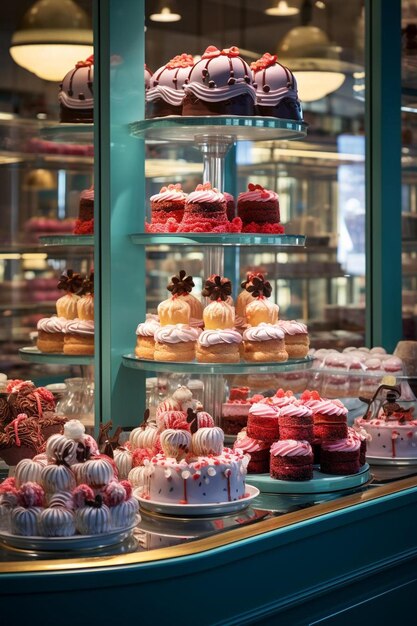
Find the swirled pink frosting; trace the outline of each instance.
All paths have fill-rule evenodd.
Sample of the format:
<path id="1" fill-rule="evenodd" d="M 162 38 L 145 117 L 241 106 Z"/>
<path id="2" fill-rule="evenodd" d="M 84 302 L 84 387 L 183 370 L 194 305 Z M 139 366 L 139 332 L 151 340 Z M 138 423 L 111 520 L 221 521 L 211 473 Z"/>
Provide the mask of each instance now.
<path id="1" fill-rule="evenodd" d="M 306 325 L 300 322 L 293 320 L 289 321 L 285 320 L 280 320 L 278 323 L 279 327 L 284 330 L 285 334 L 292 335 L 303 334 L 307 334 L 308 330 Z"/>
<path id="2" fill-rule="evenodd" d="M 243 192 L 238 195 L 238 202 L 263 202 L 278 201 L 279 197 L 277 193 L 271 190 L 263 189 L 264 190 L 254 189 L 256 190 Z"/>
<path id="3" fill-rule="evenodd" d="M 289 439 L 287 440 L 281 440 L 273 443 L 270 450 L 272 456 L 307 456 L 312 454 L 312 449 L 310 444 L 306 441 L 298 441 Z"/>
<path id="4" fill-rule="evenodd" d="M 348 432 L 349 436 L 357 437 L 361 441 L 370 441 L 372 440 L 372 436 L 367 432 L 365 428 L 354 422 L 353 427 L 348 427 Z"/>
<path id="5" fill-rule="evenodd" d="M 277 412 L 275 408 L 269 405 L 260 403 L 259 402 L 252 405 L 249 410 L 249 414 L 255 415 L 259 417 L 270 418 L 277 418 Z"/>
<path id="6" fill-rule="evenodd" d="M 209 347 L 209 346 L 223 343 L 230 344 L 238 344 L 242 342 L 242 335 L 238 331 L 231 329 L 218 329 L 216 330 L 204 330 L 201 334 L 198 340 L 199 344 L 205 347 Z"/>
<path id="7" fill-rule="evenodd" d="M 351 437 L 353 436 L 338 440 L 332 441 L 322 441 L 322 449 L 326 451 L 333 452 L 352 452 L 358 450 L 360 447 L 360 439 L 357 437 Z"/>
<path id="8" fill-rule="evenodd" d="M 152 318 L 148 318 L 145 322 L 138 324 L 136 331 L 136 335 L 150 337 L 154 336 L 156 330 L 160 329 L 160 324 L 157 320 Z"/>
<path id="9" fill-rule="evenodd" d="M 80 195 L 80 200 L 83 199 L 90 200 L 94 201 L 94 187 L 92 187 L 89 189 L 83 190 Z"/>
<path id="10" fill-rule="evenodd" d="M 280 339 L 284 339 L 284 332 L 278 325 L 265 323 L 262 323 L 257 326 L 250 327 L 245 330 L 243 334 L 243 339 L 247 341 L 264 341 Z"/>
<path id="11" fill-rule="evenodd" d="M 162 187 L 167 190 L 163 191 L 159 191 L 161 192 L 150 197 L 150 202 L 162 202 L 171 201 L 175 202 L 184 201 L 187 199 L 187 194 L 181 189 L 171 189 Z"/>
<path id="12" fill-rule="evenodd" d="M 272 404 L 275 408 L 276 409 L 280 409 L 287 406 L 297 402 L 297 399 L 293 396 L 287 396 L 279 397 L 275 395 L 262 401 L 263 402 L 267 402 L 268 404 Z"/>
<path id="13" fill-rule="evenodd" d="M 347 415 L 348 411 L 346 407 L 338 400 L 332 400 L 323 398 L 319 400 L 309 400 L 304 404 L 309 408 L 310 408 L 313 414 L 318 413 L 329 415 L 336 415 L 338 416 Z"/>
<path id="14" fill-rule="evenodd" d="M 37 325 L 37 329 L 49 333 L 57 333 L 64 332 L 64 328 L 68 320 L 66 318 L 55 316 L 48 318 L 43 318 L 38 321 Z"/>
<path id="15" fill-rule="evenodd" d="M 270 444 L 260 440 L 254 439 L 245 435 L 244 437 L 239 437 L 235 442 L 233 448 L 235 450 L 239 449 L 249 454 L 267 449 L 269 450 Z"/>
<path id="16" fill-rule="evenodd" d="M 69 334 L 75 334 L 87 336 L 94 335 L 94 320 L 85 320 L 76 319 L 72 320 L 68 320 L 64 328 L 64 333 Z"/>
<path id="17" fill-rule="evenodd" d="M 308 417 L 312 416 L 312 412 L 310 408 L 297 401 L 296 401 L 283 406 L 278 409 L 278 417 Z"/>
<path id="18" fill-rule="evenodd" d="M 155 341 L 162 343 L 168 343 L 172 344 L 184 342 L 193 342 L 197 340 L 199 336 L 199 331 L 197 329 L 185 324 L 178 324 L 174 325 L 169 325 L 163 326 L 156 330 L 154 336 Z"/>
<path id="19" fill-rule="evenodd" d="M 226 202 L 224 195 L 215 188 L 210 189 L 196 190 L 190 193 L 186 201 L 186 204 L 195 203 L 213 203 Z"/>

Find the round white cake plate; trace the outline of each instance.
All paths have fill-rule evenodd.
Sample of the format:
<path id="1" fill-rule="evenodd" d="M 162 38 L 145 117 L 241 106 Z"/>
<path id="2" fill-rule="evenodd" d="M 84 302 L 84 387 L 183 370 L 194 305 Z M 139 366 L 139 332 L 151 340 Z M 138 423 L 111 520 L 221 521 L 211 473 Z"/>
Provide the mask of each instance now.
<path id="1" fill-rule="evenodd" d="M 366 457 L 370 464 L 375 465 L 403 466 L 413 466 L 417 465 L 417 457 L 411 458 L 413 457 L 407 458 L 397 458 L 377 457 L 367 456 Z"/>
<path id="2" fill-rule="evenodd" d="M 0 531 L 0 542 L 7 546 L 23 550 L 38 551 L 78 551 L 96 549 L 106 547 L 123 542 L 126 538 L 132 534 L 139 521 L 140 517 L 138 516 L 134 524 L 126 528 L 114 530 L 108 533 L 93 535 L 75 535 L 67 537 L 20 536 L 4 531 Z"/>
<path id="3" fill-rule="evenodd" d="M 246 483 L 257 487 L 263 493 L 290 494 L 308 494 L 329 493 L 353 489 L 368 483 L 371 477 L 369 464 L 367 462 L 358 473 L 346 476 L 332 475 L 323 473 L 315 469 L 313 471 L 313 479 L 304 481 L 288 481 L 271 478 L 269 474 L 248 474 L 246 477 Z"/>
<path id="4" fill-rule="evenodd" d="M 219 503 L 197 504 L 185 504 L 161 502 L 147 499 L 142 497 L 140 488 L 133 491 L 133 495 L 138 499 L 140 505 L 143 509 L 166 515 L 188 517 L 205 516 L 212 515 L 225 514 L 242 510 L 248 507 L 253 500 L 261 493 L 257 487 L 250 485 L 246 485 L 246 492 L 245 497 L 235 501 Z"/>

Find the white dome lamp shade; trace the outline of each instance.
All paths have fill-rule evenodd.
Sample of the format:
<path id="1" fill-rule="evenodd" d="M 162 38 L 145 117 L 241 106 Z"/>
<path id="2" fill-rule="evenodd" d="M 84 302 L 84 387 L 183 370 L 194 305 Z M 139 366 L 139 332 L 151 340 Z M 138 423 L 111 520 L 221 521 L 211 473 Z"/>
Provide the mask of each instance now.
<path id="1" fill-rule="evenodd" d="M 78 61 L 83 60 L 93 54 L 93 35 L 89 15 L 72 0 L 38 0 L 25 14 L 19 29 L 13 35 L 10 48 L 10 54 L 16 63 L 44 80 L 55 81 L 60 81 L 68 70 L 75 65 Z"/>
<path id="2" fill-rule="evenodd" d="M 149 19 L 152 21 L 166 23 L 175 22 L 181 20 L 181 15 L 176 8 L 173 0 L 159 0 L 158 7 L 156 12 L 150 14 Z"/>
<path id="3" fill-rule="evenodd" d="M 279 17 L 290 17 L 295 15 L 299 13 L 299 7 L 289 6 L 286 0 L 279 0 L 275 5 L 268 8 L 263 11 L 268 15 Z"/>

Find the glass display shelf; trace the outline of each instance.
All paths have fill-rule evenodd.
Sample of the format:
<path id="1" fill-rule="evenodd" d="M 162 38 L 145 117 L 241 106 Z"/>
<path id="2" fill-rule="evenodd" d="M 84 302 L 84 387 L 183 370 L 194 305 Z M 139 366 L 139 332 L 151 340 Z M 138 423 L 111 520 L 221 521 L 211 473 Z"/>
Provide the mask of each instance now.
<path id="1" fill-rule="evenodd" d="M 45 246 L 71 246 L 75 247 L 84 246 L 94 246 L 94 235 L 83 235 L 63 234 L 61 235 L 48 235 L 40 236 L 39 239 L 40 243 Z"/>
<path id="2" fill-rule="evenodd" d="M 60 123 L 55 125 L 46 126 L 40 129 L 40 134 L 43 139 L 56 142 L 56 143 L 77 144 L 93 144 L 94 138 L 93 134 L 94 124 L 92 123 Z"/>
<path id="3" fill-rule="evenodd" d="M 210 363 L 188 362 L 179 362 L 169 361 L 165 362 L 137 358 L 134 354 L 127 354 L 122 357 L 123 365 L 132 369 L 155 372 L 171 372 L 202 375 L 209 374 L 217 375 L 228 374 L 268 374 L 276 372 L 288 372 L 308 369 L 312 366 L 313 360 L 311 357 L 290 360 L 283 362 L 247 362 L 243 361 L 236 363 Z"/>
<path id="4" fill-rule="evenodd" d="M 302 235 L 274 235 L 243 233 L 138 233 L 131 235 L 131 239 L 135 244 L 142 245 L 195 245 L 248 246 L 256 245 L 261 246 L 305 247 L 306 237 Z"/>
<path id="5" fill-rule="evenodd" d="M 58 353 L 42 353 L 35 347 L 30 346 L 28 347 L 19 348 L 19 355 L 23 361 L 42 364 L 46 363 L 51 364 L 74 365 L 89 365 L 94 363 L 94 355 L 70 355 Z"/>
<path id="6" fill-rule="evenodd" d="M 216 137 L 230 138 L 231 142 L 242 140 L 256 141 L 261 140 L 292 140 L 306 137 L 307 125 L 301 122 L 270 117 L 228 116 L 198 116 L 194 117 L 178 116 L 168 116 L 168 117 L 149 119 L 135 122 L 130 125 L 131 134 L 137 137 L 162 141 L 189 142 L 194 142 L 197 136 Z"/>

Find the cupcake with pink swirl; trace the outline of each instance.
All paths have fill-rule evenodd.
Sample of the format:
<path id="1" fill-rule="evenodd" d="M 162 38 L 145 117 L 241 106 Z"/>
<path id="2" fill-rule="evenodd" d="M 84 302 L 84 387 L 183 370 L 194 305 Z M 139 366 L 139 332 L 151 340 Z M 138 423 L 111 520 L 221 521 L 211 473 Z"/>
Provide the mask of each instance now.
<path id="1" fill-rule="evenodd" d="M 240 450 L 251 457 L 247 468 L 248 473 L 269 473 L 270 453 L 270 444 L 264 441 L 252 438 L 247 435 L 246 430 L 243 430 L 241 436 L 238 435 L 233 447 L 234 450 Z"/>
<path id="2" fill-rule="evenodd" d="M 146 232 L 175 232 L 183 217 L 185 204 L 188 195 L 183 191 L 180 183 L 170 184 L 161 188 L 159 193 L 155 194 L 150 197 L 151 213 L 151 222 L 145 224 L 145 228 Z"/>
<path id="3" fill-rule="evenodd" d="M 190 193 L 187 198 L 185 204 L 183 217 L 178 227 L 178 232 L 240 232 L 242 223 L 240 218 L 235 218 L 230 222 L 227 217 L 227 204 L 225 196 L 217 188 L 212 188 L 211 183 L 198 184 L 195 191 Z"/>
<path id="4" fill-rule="evenodd" d="M 331 441 L 322 441 L 321 447 L 320 464 L 320 468 L 323 473 L 339 475 L 348 475 L 357 473 L 360 469 L 360 450 L 361 442 L 358 436 L 350 436 L 345 438 Z"/>
<path id="5" fill-rule="evenodd" d="M 312 479 L 313 475 L 313 453 L 310 443 L 306 441 L 300 441 L 288 439 L 283 439 L 272 444 L 270 452 L 270 476 L 275 479 L 291 481 L 303 481 Z"/>
<path id="6" fill-rule="evenodd" d="M 277 193 L 271 190 L 267 190 L 258 184 L 249 183 L 247 191 L 239 194 L 237 201 L 237 213 L 242 222 L 242 232 L 246 232 L 272 234 L 280 234 L 284 233 L 284 228 L 280 223 L 280 215 L 279 198 Z"/>

